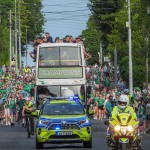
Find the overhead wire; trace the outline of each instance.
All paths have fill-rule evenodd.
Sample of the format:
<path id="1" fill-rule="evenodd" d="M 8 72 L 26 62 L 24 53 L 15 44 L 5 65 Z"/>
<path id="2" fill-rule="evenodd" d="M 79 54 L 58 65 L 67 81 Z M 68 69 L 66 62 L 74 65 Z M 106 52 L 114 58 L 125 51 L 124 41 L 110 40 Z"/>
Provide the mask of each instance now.
<path id="1" fill-rule="evenodd" d="M 50 11 L 42 11 L 42 13 L 47 13 L 54 14 L 58 14 L 62 13 L 60 14 L 64 13 L 77 12 L 82 12 L 86 10 L 90 10 L 88 9 L 81 9 L 79 10 L 72 10 L 68 11 L 70 10 L 66 11 L 60 11 L 56 12 Z"/>
<path id="2" fill-rule="evenodd" d="M 46 23 L 46 27 L 53 28 L 57 28 L 58 26 L 58 30 L 59 28 L 70 29 L 77 29 L 81 30 L 81 22 L 85 22 L 85 27 L 87 22 L 90 15 L 91 15 L 90 12 L 89 8 L 87 7 L 87 3 L 82 1 L 82 5 L 81 3 L 69 3 L 61 4 L 63 3 L 56 5 L 58 4 L 45 4 L 44 2 L 44 6 L 42 12 L 45 16 L 47 24 Z M 50 7 L 51 9 L 50 8 L 47 12 L 47 7 Z M 61 12 L 61 6 L 63 10 Z M 82 6 L 83 5 L 85 6 Z M 57 23 L 57 26 L 56 25 Z"/>

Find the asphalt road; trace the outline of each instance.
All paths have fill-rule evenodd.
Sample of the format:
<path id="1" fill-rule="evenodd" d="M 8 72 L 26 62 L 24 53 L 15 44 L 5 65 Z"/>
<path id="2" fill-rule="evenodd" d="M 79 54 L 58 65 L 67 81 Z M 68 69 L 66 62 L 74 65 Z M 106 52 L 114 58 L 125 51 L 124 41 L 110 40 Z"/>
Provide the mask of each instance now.
<path id="1" fill-rule="evenodd" d="M 29 140 L 27 137 L 26 128 L 21 127 L 21 125 L 17 125 L 12 127 L 10 126 L 0 125 L 0 150 L 9 150 L 13 149 L 20 150 L 32 150 L 36 149 L 35 146 L 35 136 L 32 136 Z M 108 150 L 108 149 L 105 142 L 105 138 L 106 128 L 103 124 L 103 122 L 100 122 L 96 120 L 92 120 L 93 132 L 93 145 L 92 150 Z M 44 149 L 63 150 L 90 150 L 92 149 L 84 148 L 83 149 L 82 144 L 45 144 L 44 147 Z M 142 146 L 143 150 L 150 150 L 150 134 L 146 134 L 142 135 L 143 139 L 142 143 L 143 147 Z"/>

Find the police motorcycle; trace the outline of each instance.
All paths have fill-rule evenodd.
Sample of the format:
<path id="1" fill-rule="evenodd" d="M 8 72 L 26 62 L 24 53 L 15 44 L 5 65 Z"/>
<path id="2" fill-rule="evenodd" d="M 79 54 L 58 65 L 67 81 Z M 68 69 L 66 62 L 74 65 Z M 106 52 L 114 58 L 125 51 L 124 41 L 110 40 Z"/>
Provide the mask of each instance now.
<path id="1" fill-rule="evenodd" d="M 127 112 L 122 112 L 124 113 L 119 113 L 111 118 L 103 123 L 108 126 L 107 131 L 106 141 L 107 145 L 108 146 L 110 150 L 142 150 L 141 145 L 141 138 L 139 130 L 139 126 L 142 126 L 143 124 L 143 122 L 141 122 L 131 114 Z"/>
<path id="2" fill-rule="evenodd" d="M 141 138 L 138 127 L 143 124 L 138 121 L 133 119 L 131 115 L 126 113 L 122 113 L 118 115 L 112 120 L 106 121 L 105 120 L 105 125 L 108 125 L 109 135 L 107 135 L 106 140 L 108 147 L 112 150 L 142 150 L 141 147 Z"/>

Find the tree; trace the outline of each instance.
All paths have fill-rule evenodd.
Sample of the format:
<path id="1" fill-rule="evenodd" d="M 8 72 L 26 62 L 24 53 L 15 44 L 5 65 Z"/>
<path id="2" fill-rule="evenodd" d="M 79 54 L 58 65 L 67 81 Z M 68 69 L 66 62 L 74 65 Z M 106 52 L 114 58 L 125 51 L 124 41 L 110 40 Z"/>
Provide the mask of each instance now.
<path id="1" fill-rule="evenodd" d="M 96 26 L 94 22 L 94 20 L 93 16 L 91 16 L 88 21 L 87 25 L 87 29 L 85 30 L 83 30 L 82 35 L 82 37 L 86 39 L 85 42 L 85 44 L 87 48 L 87 52 L 91 54 L 92 56 L 92 57 L 89 61 L 88 59 L 88 64 L 92 64 L 99 63 L 99 58 L 98 54 L 99 50 L 99 44 L 97 43 L 100 43 L 100 33 Z"/>
<path id="2" fill-rule="evenodd" d="M 41 35 L 43 32 L 43 27 L 45 20 L 44 16 L 41 11 L 42 7 L 42 0 L 34 0 L 34 2 L 30 0 L 16 0 L 17 4 L 16 7 L 17 5 L 16 11 L 17 9 L 17 13 L 16 15 L 18 16 L 18 2 L 20 1 L 20 11 L 21 17 L 20 15 L 21 21 L 21 31 L 22 49 L 22 55 L 24 55 L 24 50 L 25 52 L 24 46 L 26 42 L 26 27 L 28 30 L 28 42 L 33 41 L 36 37 Z M 12 31 L 14 31 L 15 23 L 15 0 L 3 0 L 5 1 L 0 1 L 0 16 L 1 20 L 0 25 L 0 53 L 2 58 L 0 62 L 0 65 L 7 63 L 8 65 L 9 55 L 9 14 L 10 8 L 12 11 Z M 14 35 L 12 35 L 12 41 L 13 41 L 12 45 L 14 45 Z M 18 18 L 17 19 L 17 27 L 18 25 Z"/>
<path id="3" fill-rule="evenodd" d="M 94 28 L 96 28 L 97 32 L 101 33 L 101 41 L 103 41 L 105 52 L 110 54 L 112 59 L 113 58 L 115 46 L 117 48 L 118 54 L 118 62 L 120 66 L 121 72 L 121 74 L 124 80 L 128 83 L 129 75 L 128 67 L 129 65 L 128 54 L 129 56 L 128 47 L 128 28 L 126 27 L 126 23 L 128 19 L 127 6 L 127 2 L 123 0 L 90 0 L 89 9 L 90 7 L 91 13 L 92 11 L 93 24 L 95 24 Z M 147 15 L 146 9 L 147 7 L 147 1 L 136 0 L 132 0 L 131 3 L 131 18 L 132 26 L 131 24 L 132 32 L 132 46 L 133 68 L 133 77 L 134 85 L 138 86 L 139 85 L 140 87 L 145 80 L 145 62 L 148 45 L 146 47 L 146 43 L 145 39 L 150 37 L 149 32 L 150 28 L 149 27 L 150 19 Z M 89 28 L 88 23 L 89 25 L 90 19 L 87 24 L 87 28 L 86 32 L 91 32 L 92 29 L 88 29 Z M 98 49 L 99 42 L 97 42 L 95 46 Z M 85 37 L 85 40 L 87 40 L 87 37 Z M 89 46 L 92 47 L 92 44 Z M 92 55 L 93 51 L 91 51 Z M 89 36 L 91 36 L 90 33 Z"/>

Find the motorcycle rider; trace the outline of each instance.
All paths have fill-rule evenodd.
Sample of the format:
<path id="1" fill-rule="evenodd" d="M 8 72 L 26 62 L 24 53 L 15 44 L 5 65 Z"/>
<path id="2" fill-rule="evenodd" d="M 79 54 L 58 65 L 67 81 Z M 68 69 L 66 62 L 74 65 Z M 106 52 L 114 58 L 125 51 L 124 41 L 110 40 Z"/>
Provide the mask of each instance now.
<path id="1" fill-rule="evenodd" d="M 123 94 L 119 97 L 117 106 L 114 107 L 112 111 L 112 115 L 110 119 L 111 120 L 113 120 L 113 118 L 115 119 L 117 115 L 119 115 L 121 113 L 129 113 L 132 117 L 133 119 L 138 121 L 137 115 L 136 114 L 133 108 L 134 107 L 129 106 L 129 99 L 128 95 Z M 111 139 L 110 141 L 111 135 L 109 128 L 108 126 L 107 131 L 107 133 L 106 140 L 109 146 Z M 140 149 L 141 145 L 140 147 L 141 144 L 141 139 L 139 131 L 138 132 L 138 140 L 137 138 L 139 147 Z M 112 142 L 111 145 L 111 146 L 115 146 Z"/>
<path id="2" fill-rule="evenodd" d="M 134 107 L 129 106 L 129 99 L 128 95 L 126 95 L 122 94 L 119 99 L 118 101 L 118 105 L 113 108 L 112 114 L 112 118 L 118 114 L 121 113 L 130 113 L 132 116 L 133 117 L 136 119 L 137 119 L 137 116 L 133 108 Z"/>
<path id="3" fill-rule="evenodd" d="M 128 95 L 125 95 L 123 94 L 119 97 L 117 106 L 114 107 L 112 111 L 112 114 L 111 119 L 116 118 L 114 117 L 121 113 L 128 113 L 132 115 L 130 116 L 134 117 L 132 118 L 138 121 L 137 115 L 136 114 L 133 108 L 134 107 L 129 106 L 129 99 Z M 107 140 L 111 139 L 110 138 L 110 132 L 108 127 L 107 129 Z M 139 137 L 139 141 L 141 141 L 140 132 L 138 132 Z M 140 146 L 140 143 L 139 144 Z"/>
<path id="4" fill-rule="evenodd" d="M 114 117 L 121 113 L 130 113 L 132 116 L 133 117 L 136 119 L 137 119 L 137 116 L 133 108 L 134 107 L 129 106 L 129 97 L 126 95 L 123 94 L 119 97 L 117 106 L 114 107 L 112 111 L 111 118 L 111 119 L 116 118 Z M 107 130 L 107 136 L 111 135 L 110 134 L 109 131 L 109 127 Z"/>

